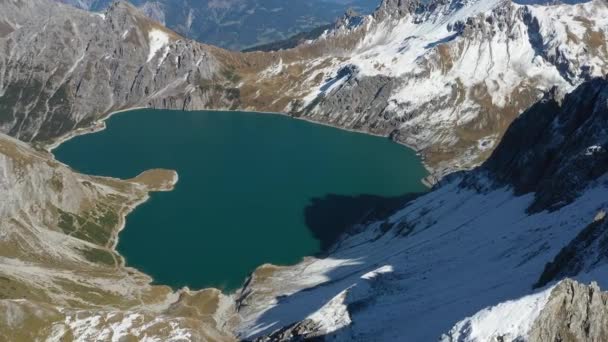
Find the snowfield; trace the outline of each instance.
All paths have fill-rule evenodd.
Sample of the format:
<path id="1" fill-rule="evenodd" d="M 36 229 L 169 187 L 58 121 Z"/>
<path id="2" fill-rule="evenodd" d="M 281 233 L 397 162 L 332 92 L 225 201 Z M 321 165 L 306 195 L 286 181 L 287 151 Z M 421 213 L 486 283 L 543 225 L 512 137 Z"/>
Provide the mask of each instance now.
<path id="1" fill-rule="evenodd" d="M 414 201 L 385 221 L 391 228 L 383 234 L 382 222 L 375 223 L 343 241 L 327 259 L 309 261 L 279 273 L 275 276 L 280 288 L 278 295 L 281 299 L 260 303 L 268 307 L 261 311 L 253 310 L 250 317 L 244 309 L 244 321 L 239 330 L 244 338 L 259 336 L 306 318 L 327 317 L 329 312 L 340 318 L 333 327 L 325 326 L 327 332 L 335 331 L 339 340 L 394 340 L 425 341 L 436 340 L 462 318 L 471 316 L 481 309 L 509 300 L 517 299 L 533 293 L 532 287 L 548 262 L 587 225 L 592 221 L 600 209 L 608 206 L 606 176 L 571 204 L 557 211 L 527 215 L 526 210 L 534 195 L 516 197 L 508 187 L 483 193 L 460 188 L 456 180 Z M 539 311 L 547 291 L 520 302 L 506 304 L 479 314 L 466 322 L 482 322 L 475 335 L 482 339 L 490 333 L 491 325 L 500 316 L 515 317 L 515 311 L 520 310 L 530 318 Z M 513 322 L 513 331 L 507 333 L 518 334 L 527 328 L 524 318 Z M 358 308 L 350 310 L 346 318 L 343 305 Z M 348 320 L 355 322 L 346 329 L 341 329 Z"/>
<path id="2" fill-rule="evenodd" d="M 158 29 L 153 29 L 148 32 L 149 48 L 149 52 L 147 62 L 151 61 L 161 49 L 165 48 L 169 42 L 169 36 L 164 32 Z M 162 55 L 166 57 L 167 51 Z M 164 59 L 164 57 L 161 58 Z"/>

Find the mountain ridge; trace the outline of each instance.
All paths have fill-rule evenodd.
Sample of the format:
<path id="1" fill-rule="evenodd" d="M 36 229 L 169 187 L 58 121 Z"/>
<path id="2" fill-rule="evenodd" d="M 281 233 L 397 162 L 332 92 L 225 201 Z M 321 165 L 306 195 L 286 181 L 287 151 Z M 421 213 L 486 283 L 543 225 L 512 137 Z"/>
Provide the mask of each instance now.
<path id="1" fill-rule="evenodd" d="M 62 42 L 47 32 L 46 44 L 52 43 L 73 54 L 59 62 L 63 67 L 54 71 L 55 77 L 65 82 L 59 93 L 44 83 L 52 74 L 40 66 L 52 57 L 36 58 L 18 50 L 15 40 L 37 35 L 41 27 L 38 23 L 20 24 L 22 37 L 13 32 L 3 39 L 5 48 L 12 53 L 0 59 L 6 75 L 0 80 L 3 96 L 0 104 L 15 111 L 17 101 L 24 100 L 23 87 L 35 89 L 34 93 L 51 93 L 56 97 L 46 100 L 36 96 L 25 100 L 42 102 L 20 110 L 19 117 L 0 116 L 2 130 L 22 139 L 51 143 L 75 128 L 85 128 L 116 110 L 138 107 L 178 109 L 238 109 L 281 113 L 338 127 L 389 137 L 414 149 L 421 154 L 437 180 L 447 173 L 477 165 L 487 158 L 508 125 L 519 113 L 556 86 L 563 94 L 584 80 L 607 72 L 608 51 L 604 43 L 596 45 L 597 39 L 605 36 L 603 21 L 608 10 L 606 3 L 598 0 L 576 5 L 524 6 L 505 1 L 433 1 L 426 12 L 406 12 L 401 19 L 376 20 L 378 13 L 361 17 L 346 17 L 319 38 L 291 49 L 272 52 L 235 53 L 172 36 L 159 48 L 164 52 L 149 59 L 141 50 L 149 50 L 149 31 L 160 26 L 137 14 L 136 9 L 109 15 L 110 23 L 99 16 L 67 10 L 52 20 L 58 21 L 67 13 L 83 21 L 78 28 L 82 42 L 78 44 Z M 39 0 L 34 12 L 42 13 L 57 4 Z M 52 114 L 63 102 L 72 110 L 69 116 Z M 97 27 L 121 24 L 91 33 L 84 23 L 91 24 L 89 17 Z M 94 98 L 104 99 L 99 103 L 86 102 L 92 89 L 98 89 Z M 42 42 L 34 39 L 34 49 L 46 50 Z M 87 47 L 92 50 L 82 60 L 78 55 Z M 129 61 L 129 67 L 116 66 L 117 61 Z M 43 121 L 47 132 L 36 132 Z M 97 76 L 94 80 L 87 76 L 87 68 Z M 388 8 L 394 4 L 387 1 L 379 8 Z M 41 70 L 28 79 L 31 69 Z M 60 24 L 53 35 L 61 36 Z"/>
<path id="2" fill-rule="evenodd" d="M 152 19 L 188 38 L 229 49 L 238 50 L 287 38 L 292 35 L 330 23 L 342 14 L 349 6 L 365 13 L 372 11 L 375 6 L 374 0 L 353 0 L 343 1 L 319 0 L 308 2 L 291 2 L 283 0 L 268 0 L 264 1 L 252 0 L 212 0 L 196 1 L 188 0 L 172 1 L 158 0 L 154 1 L 142 0 L 132 0 L 133 5 Z M 113 2 L 110 0 L 89 1 L 70 0 L 55 0 L 89 11 L 103 11 Z"/>

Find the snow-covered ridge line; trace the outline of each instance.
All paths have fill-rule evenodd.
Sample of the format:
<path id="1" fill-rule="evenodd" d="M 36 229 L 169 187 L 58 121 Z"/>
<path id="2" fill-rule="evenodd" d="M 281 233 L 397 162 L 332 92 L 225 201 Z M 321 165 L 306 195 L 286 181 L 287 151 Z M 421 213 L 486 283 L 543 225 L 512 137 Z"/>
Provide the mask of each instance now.
<path id="1" fill-rule="evenodd" d="M 535 294 L 525 296 L 519 299 L 508 301 L 489 308 L 483 309 L 474 315 L 459 322 L 445 335 L 441 337 L 440 342 L 453 342 L 451 341 L 468 342 L 497 341 L 501 339 L 504 341 L 512 341 L 527 340 L 531 328 L 545 306 L 554 287 L 553 286 Z"/>
<path id="2" fill-rule="evenodd" d="M 306 79 L 309 85 L 303 92 L 304 113 L 314 119 L 358 127 L 367 127 L 373 133 L 386 135 L 420 152 L 438 178 L 452 171 L 475 167 L 488 157 L 508 125 L 516 116 L 554 87 L 563 95 L 585 80 L 608 73 L 608 6 L 603 0 L 592 0 L 584 3 L 552 5 L 520 5 L 507 0 L 477 1 L 454 1 L 436 1 L 430 5 L 419 5 L 422 10 L 407 11 L 401 15 L 391 16 L 370 15 L 362 19 L 362 24 L 351 28 L 339 25 L 315 42 L 319 45 L 332 41 L 355 41 L 354 49 L 336 51 L 331 64 L 317 70 Z M 339 78 L 340 70 L 357 70 L 350 79 Z M 318 74 L 325 77 L 319 84 L 311 82 Z M 391 1 L 384 1 L 383 6 L 391 6 Z"/>

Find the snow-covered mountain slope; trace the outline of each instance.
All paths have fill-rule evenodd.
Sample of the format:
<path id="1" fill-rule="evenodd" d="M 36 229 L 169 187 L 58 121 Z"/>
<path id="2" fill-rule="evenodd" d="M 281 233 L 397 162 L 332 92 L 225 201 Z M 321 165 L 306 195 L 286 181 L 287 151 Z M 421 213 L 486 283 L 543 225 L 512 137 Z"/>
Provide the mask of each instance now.
<path id="1" fill-rule="evenodd" d="M 0 130 L 23 140 L 51 143 L 80 128 L 89 127 L 115 110 L 141 106 L 192 110 L 210 108 L 239 109 L 280 112 L 340 127 L 388 136 L 419 151 L 436 176 L 477 165 L 487 158 L 512 120 L 554 86 L 563 94 L 584 80 L 607 73 L 608 51 L 606 35 L 608 28 L 608 5 L 602 0 L 556 5 L 521 5 L 505 0 L 485 0 L 383 1 L 374 14 L 362 17 L 345 16 L 321 37 L 292 49 L 275 52 L 236 53 L 189 41 L 151 21 L 128 4 L 116 2 L 105 14 L 95 15 L 46 0 L 30 0 L 19 6 L 9 0 L 0 4 Z"/>
<path id="2" fill-rule="evenodd" d="M 310 43 L 310 48 L 319 48 L 324 44 L 341 47 L 332 51 L 326 49 L 322 56 L 300 66 L 311 71 L 303 73 L 306 82 L 292 94 L 303 99 L 296 111 L 312 119 L 386 135 L 409 145 L 422 152 L 428 164 L 442 174 L 450 170 L 466 168 L 479 163 L 487 157 L 513 119 L 552 87 L 558 86 L 563 93 L 592 76 L 600 76 L 608 71 L 607 31 L 608 27 L 608 6 L 605 1 L 591 1 L 574 5 L 525 6 L 502 0 L 476 1 L 433 1 L 428 4 L 411 1 L 384 1 L 375 14 L 367 17 L 346 19 L 344 24 L 317 41 Z M 289 65 L 284 58 L 278 62 L 284 72 Z"/>
<path id="3" fill-rule="evenodd" d="M 608 147 L 608 135 L 605 128 L 608 117 L 608 79 L 596 79 L 582 85 L 566 97 L 561 105 L 552 98 L 546 98 L 521 115 L 507 132 L 503 141 L 486 163 L 476 170 L 450 176 L 433 191 L 408 203 L 390 217 L 358 226 L 337 245 L 327 258 L 308 260 L 294 267 L 282 268 L 263 267 L 255 273 L 237 301 L 242 321 L 237 332 L 246 339 L 269 335 L 271 339 L 289 335 L 334 337 L 338 340 L 384 340 L 431 341 L 450 331 L 456 322 L 486 307 L 532 295 L 523 301 L 506 303 L 480 313 L 452 329 L 454 339 L 468 331 L 471 340 L 485 341 L 492 323 L 509 334 L 507 340 L 513 340 L 521 333 L 529 333 L 553 292 L 548 289 L 566 276 L 586 281 L 597 280 L 603 288 L 608 287 L 604 256 L 585 263 L 580 268 L 573 262 L 591 255 L 603 255 L 603 234 L 588 234 L 589 227 L 604 227 L 605 211 L 608 205 L 608 170 L 604 148 Z M 563 183 L 549 197 L 545 193 L 556 182 Z M 479 321 L 485 326 L 470 332 L 467 327 Z M 535 121 L 540 115 L 544 116 L 538 125 L 525 125 Z M 527 179 L 531 187 L 523 188 L 520 183 Z M 496 167 L 510 161 L 509 169 Z M 541 278 L 546 288 L 537 290 Z M 557 268 L 564 272 L 546 271 Z M 539 333 L 547 333 L 545 326 Z"/>

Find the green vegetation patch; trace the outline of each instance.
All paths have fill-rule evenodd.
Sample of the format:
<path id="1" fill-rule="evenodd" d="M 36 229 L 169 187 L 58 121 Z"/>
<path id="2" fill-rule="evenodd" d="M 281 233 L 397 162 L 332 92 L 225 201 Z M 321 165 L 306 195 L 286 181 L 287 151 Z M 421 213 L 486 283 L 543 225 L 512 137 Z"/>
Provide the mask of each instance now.
<path id="1" fill-rule="evenodd" d="M 78 215 L 64 211 L 58 208 L 59 216 L 58 227 L 66 234 L 82 240 L 87 241 L 100 246 L 107 246 L 111 239 L 113 231 L 117 227 L 119 220 L 119 216 L 116 209 L 110 206 L 98 204 L 95 209 L 87 212 L 83 215 Z"/>
<path id="2" fill-rule="evenodd" d="M 229 81 L 233 83 L 237 83 L 242 79 L 240 75 L 236 73 L 234 67 L 229 67 L 222 69 L 221 74 Z"/>
<path id="3" fill-rule="evenodd" d="M 114 257 L 114 253 L 104 249 L 94 248 L 88 248 L 80 250 L 84 257 L 88 260 L 94 263 L 106 265 L 111 266 L 116 266 L 116 262 Z"/>

